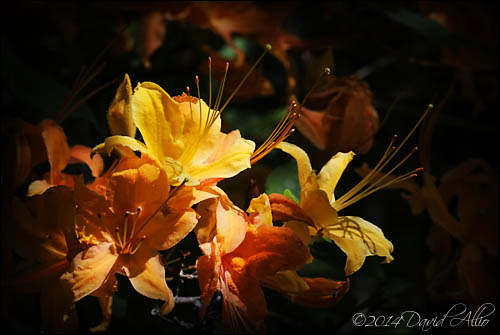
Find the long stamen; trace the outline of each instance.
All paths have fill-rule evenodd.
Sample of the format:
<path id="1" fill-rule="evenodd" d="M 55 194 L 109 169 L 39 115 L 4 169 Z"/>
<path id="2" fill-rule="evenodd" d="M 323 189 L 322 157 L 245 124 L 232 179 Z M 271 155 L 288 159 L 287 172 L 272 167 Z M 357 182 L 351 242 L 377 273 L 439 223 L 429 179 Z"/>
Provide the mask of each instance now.
<path id="1" fill-rule="evenodd" d="M 123 241 L 121 239 L 119 231 L 119 227 L 115 227 L 115 230 L 118 241 L 119 246 L 122 248 L 124 247 Z"/>
<path id="2" fill-rule="evenodd" d="M 201 135 L 202 114 L 202 106 L 200 102 L 199 104 L 199 120 L 198 127 L 199 125 L 198 132 Z M 199 101 L 201 101 L 200 89 L 199 82 L 199 78 L 196 74 L 195 79 L 197 89 L 198 97 Z M 208 117 L 207 118 L 208 120 Z"/>
<path id="3" fill-rule="evenodd" d="M 416 172 L 420 172 L 421 168 L 416 170 L 405 174 L 378 187 L 385 179 L 408 159 L 417 149 L 416 147 L 402 160 L 397 164 L 388 172 L 383 174 L 382 177 L 377 178 L 386 165 L 390 162 L 408 140 L 426 116 L 432 109 L 434 105 L 429 105 L 424 113 L 409 133 L 399 145 L 395 148 L 393 145 L 397 137 L 396 135 L 393 137 L 385 153 L 375 167 L 354 187 L 348 192 L 334 202 L 333 206 L 338 211 L 371 194 L 375 191 L 406 179 L 416 177 Z M 358 194 L 359 191 L 365 187 L 369 183 L 372 185 Z"/>
<path id="4" fill-rule="evenodd" d="M 293 129 L 291 129 L 295 121 L 299 115 L 296 113 L 294 111 L 297 106 L 296 102 L 292 102 L 288 108 L 287 112 L 280 121 L 271 134 L 261 146 L 256 150 L 254 152 L 251 157 L 250 163 L 254 164 L 266 155 L 273 149 L 282 141 L 292 133 L 293 133 Z"/>
<path id="5" fill-rule="evenodd" d="M 267 53 L 268 52 L 272 49 L 271 45 L 267 44 L 265 50 L 257 60 L 246 74 L 242 80 L 239 84 L 225 103 L 220 110 L 221 113 L 229 103 L 234 96 L 256 67 Z"/>
<path id="6" fill-rule="evenodd" d="M 131 255 L 135 254 L 142 244 L 146 237 L 144 236 L 142 236 L 140 240 L 134 248 L 135 249 L 133 249 L 129 252 Z"/>
<path id="7" fill-rule="evenodd" d="M 302 102 L 297 112 L 295 112 L 297 105 L 295 101 L 292 102 L 288 108 L 287 112 L 263 144 L 252 154 L 250 162 L 252 165 L 254 164 L 265 156 L 279 144 L 294 132 L 293 126 L 295 122 L 300 116 L 300 108 L 302 107 L 309 97 L 319 84 L 325 75 L 331 74 L 330 68 L 325 68 L 324 72 L 320 75 L 308 92 Z"/>
<path id="8" fill-rule="evenodd" d="M 139 206 L 136 213 L 132 227 L 131 234 L 130 233 L 131 239 L 132 239 L 134 235 L 135 230 L 139 215 L 142 210 L 143 209 Z"/>
<path id="9" fill-rule="evenodd" d="M 209 102 L 208 107 L 210 111 L 212 99 L 212 80 L 211 76 L 212 66 L 212 61 L 211 57 L 208 57 L 209 76 Z"/>
<path id="10" fill-rule="evenodd" d="M 124 244 L 126 243 L 127 239 L 127 228 L 128 224 L 129 212 L 126 212 L 125 215 L 124 227 L 123 240 Z"/>

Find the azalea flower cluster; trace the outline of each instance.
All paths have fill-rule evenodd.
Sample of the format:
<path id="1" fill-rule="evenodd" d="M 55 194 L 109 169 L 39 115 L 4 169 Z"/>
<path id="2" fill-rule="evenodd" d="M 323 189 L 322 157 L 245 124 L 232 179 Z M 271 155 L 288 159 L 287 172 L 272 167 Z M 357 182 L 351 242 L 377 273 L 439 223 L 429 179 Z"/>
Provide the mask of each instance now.
<path id="1" fill-rule="evenodd" d="M 105 330 L 111 318 L 112 297 L 117 290 L 117 275 L 126 276 L 135 290 L 146 297 L 163 301 L 160 314 L 166 315 L 175 307 L 175 296 L 167 284 L 165 269 L 160 253 L 173 247 L 194 231 L 202 253 L 195 265 L 204 313 L 216 291 L 221 291 L 223 299 L 222 322 L 227 331 L 263 332 L 267 310 L 262 286 L 278 291 L 295 303 L 310 307 L 327 307 L 339 302 L 349 289 L 349 277 L 361 268 L 367 256 L 380 256 L 385 264 L 392 261 L 393 246 L 378 227 L 359 217 L 338 215 L 341 210 L 388 184 L 415 176 L 415 170 L 388 183 L 381 171 L 400 149 L 392 146 L 395 138 L 377 166 L 350 191 L 336 200 L 334 192 L 341 175 L 354 156 L 354 152 L 336 153 L 318 173 L 312 168 L 307 153 L 294 144 L 284 142 L 300 112 L 293 103 L 266 143 L 256 149 L 254 142 L 243 138 L 237 129 L 225 134 L 221 129 L 221 113 L 229 101 L 222 105 L 222 91 L 207 103 L 189 91 L 173 97 L 153 82 L 138 83 L 134 88 L 126 74 L 108 111 L 109 127 L 112 135 L 92 149 L 81 146 L 68 147 L 66 136 L 59 125 L 49 120 L 43 121 L 29 133 L 40 137 L 45 145 L 50 171 L 43 180 L 37 180 L 29 186 L 26 201 L 13 200 L 14 239 L 21 242 L 11 246 L 12 251 L 25 259 L 28 266 L 3 284 L 8 287 L 30 287 L 41 292 L 42 319 L 47 330 L 70 330 L 76 326 L 75 302 L 89 295 L 98 297 L 104 317 L 102 323 L 93 330 Z M 296 159 L 301 190 L 298 201 L 280 194 L 262 194 L 252 199 L 246 211 L 236 206 L 217 183 L 250 168 L 275 147 Z M 347 256 L 345 267 L 346 280 L 301 277 L 299 270 L 313 259 L 309 247 L 320 236 L 337 245 Z M 62 171 L 70 161 L 84 162 L 95 177 L 90 182 Z M 104 159 L 110 157 L 113 163 L 105 169 Z"/>

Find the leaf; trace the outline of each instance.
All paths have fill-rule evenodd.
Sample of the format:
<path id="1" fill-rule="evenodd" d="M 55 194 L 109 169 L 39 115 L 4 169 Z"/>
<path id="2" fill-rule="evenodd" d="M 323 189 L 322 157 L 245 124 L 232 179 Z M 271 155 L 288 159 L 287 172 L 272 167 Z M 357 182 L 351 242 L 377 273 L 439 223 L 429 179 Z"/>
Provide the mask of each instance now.
<path id="1" fill-rule="evenodd" d="M 267 182 L 266 180 L 265 190 L 267 194 L 277 193 L 284 194 L 286 189 L 293 194 L 300 194 L 300 186 L 298 178 L 297 166 L 294 160 L 287 163 L 274 169 L 268 177 Z"/>
<path id="2" fill-rule="evenodd" d="M 283 194 L 287 197 L 292 200 L 296 203 L 298 204 L 299 202 L 298 198 L 297 198 L 291 190 L 287 188 L 287 190 L 286 188 Z"/>
<path id="3" fill-rule="evenodd" d="M 393 11 L 388 10 L 384 13 L 389 17 L 400 24 L 408 27 L 428 38 L 431 41 L 438 45 L 449 44 L 452 42 L 452 36 L 442 25 L 435 21 L 424 16 L 403 8 L 399 8 Z"/>

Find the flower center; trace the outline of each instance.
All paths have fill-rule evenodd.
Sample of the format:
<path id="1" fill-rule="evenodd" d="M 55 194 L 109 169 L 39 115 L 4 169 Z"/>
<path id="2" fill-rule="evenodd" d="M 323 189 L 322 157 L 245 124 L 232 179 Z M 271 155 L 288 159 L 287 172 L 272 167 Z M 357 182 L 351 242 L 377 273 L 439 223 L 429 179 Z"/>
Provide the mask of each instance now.
<path id="1" fill-rule="evenodd" d="M 209 76 L 209 89 L 208 112 L 204 121 L 202 117 L 202 106 L 201 101 L 199 101 L 199 110 L 193 110 L 192 103 L 193 100 L 189 86 L 186 87 L 187 98 L 182 99 L 189 102 L 191 117 L 194 120 L 194 113 L 199 113 L 198 135 L 196 138 L 196 142 L 189 146 L 178 160 L 184 164 L 192 160 L 197 151 L 198 146 L 205 138 L 208 134 L 210 129 L 241 87 L 263 58 L 267 52 L 271 51 L 271 46 L 268 44 L 261 55 L 249 70 L 229 97 L 221 107 L 224 88 L 230 63 L 226 63 L 224 75 L 216 97 L 212 107 L 212 80 L 211 76 L 212 70 L 212 61 L 210 57 L 208 58 Z M 198 99 L 201 100 L 199 77 L 195 75 L 195 80 L 197 91 Z"/>

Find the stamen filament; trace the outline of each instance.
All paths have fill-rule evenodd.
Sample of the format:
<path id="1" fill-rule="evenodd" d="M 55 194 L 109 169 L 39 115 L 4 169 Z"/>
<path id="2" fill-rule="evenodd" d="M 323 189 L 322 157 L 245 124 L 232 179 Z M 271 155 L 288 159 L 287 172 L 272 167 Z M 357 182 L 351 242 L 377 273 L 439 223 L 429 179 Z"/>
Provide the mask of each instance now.
<path id="1" fill-rule="evenodd" d="M 133 249 L 129 252 L 131 255 L 135 254 L 142 244 L 146 237 L 144 236 L 142 236 L 140 240 L 137 244 L 134 249 Z"/>
<path id="2" fill-rule="evenodd" d="M 354 203 L 379 190 L 387 187 L 393 184 L 395 184 L 405 180 L 413 178 L 417 176 L 417 172 L 421 172 L 420 168 L 404 174 L 387 182 L 384 184 L 368 191 L 359 194 L 348 201 L 347 201 L 339 206 L 338 206 L 334 202 L 334 206 L 337 211 L 338 211 L 349 206 Z"/>
<path id="3" fill-rule="evenodd" d="M 334 206 L 337 211 L 348 206 L 350 204 L 354 203 L 353 198 L 358 200 L 374 192 L 372 191 L 368 191 L 381 182 L 380 179 L 375 182 L 374 185 L 351 199 L 354 195 L 362 189 L 366 185 L 372 181 L 375 174 L 381 172 L 384 168 L 400 150 L 414 132 L 429 112 L 433 109 L 433 105 L 430 104 L 424 113 L 417 122 L 409 133 L 397 147 L 392 146 L 397 137 L 398 136 L 394 136 L 391 141 L 388 148 L 376 166 L 358 184 L 340 198 L 335 201 Z M 404 158 L 404 159 L 381 178 L 383 179 L 399 167 L 403 162 L 407 160 L 410 155 L 414 153 L 416 149 L 414 148 L 411 153 Z M 380 189 L 382 187 L 377 187 L 376 190 Z"/>
<path id="4" fill-rule="evenodd" d="M 115 227 L 115 229 L 118 241 L 119 246 L 122 248 L 124 247 L 124 245 L 121 239 L 119 232 L 119 227 Z"/>
<path id="5" fill-rule="evenodd" d="M 291 129 L 295 121 L 298 117 L 298 114 L 293 111 L 297 106 L 295 102 L 292 102 L 289 107 L 287 112 L 282 118 L 278 124 L 269 136 L 261 146 L 252 154 L 250 162 L 252 164 L 254 164 L 270 152 L 277 145 L 287 137 L 293 132 Z"/>
<path id="6" fill-rule="evenodd" d="M 196 74 L 195 78 L 195 82 L 196 82 L 198 96 L 199 102 L 199 120 L 198 127 L 199 125 L 198 134 L 202 135 L 201 134 L 202 114 L 202 107 L 200 102 L 201 100 L 200 89 L 199 82 L 199 78 Z M 205 134 L 206 128 L 206 127 L 205 127 L 204 132 Z M 208 120 L 208 115 L 207 118 Z"/>
<path id="7" fill-rule="evenodd" d="M 133 238 L 136 226 L 136 224 L 138 220 L 139 215 L 142 210 L 142 208 L 140 207 L 138 207 L 137 213 L 132 226 L 131 235 L 130 233 L 131 239 Z"/>
<path id="8" fill-rule="evenodd" d="M 127 211 L 125 214 L 124 228 L 123 241 L 126 245 L 127 237 L 127 230 L 129 214 Z"/>
<path id="9" fill-rule="evenodd" d="M 271 45 L 267 44 L 265 50 L 257 60 L 246 74 L 242 80 L 225 103 L 220 110 L 221 113 L 226 107 L 240 88 L 263 58 L 271 49 Z"/>

